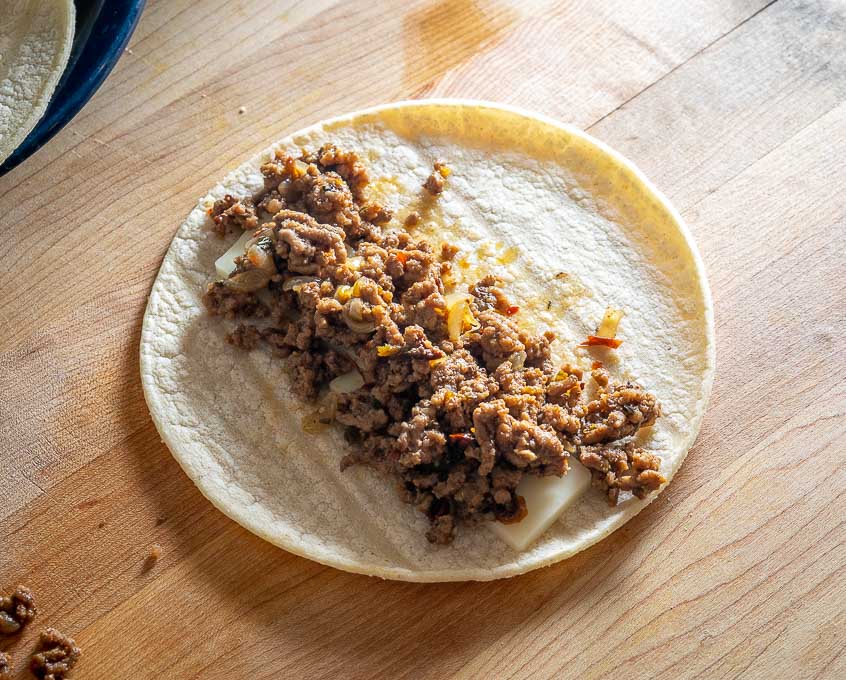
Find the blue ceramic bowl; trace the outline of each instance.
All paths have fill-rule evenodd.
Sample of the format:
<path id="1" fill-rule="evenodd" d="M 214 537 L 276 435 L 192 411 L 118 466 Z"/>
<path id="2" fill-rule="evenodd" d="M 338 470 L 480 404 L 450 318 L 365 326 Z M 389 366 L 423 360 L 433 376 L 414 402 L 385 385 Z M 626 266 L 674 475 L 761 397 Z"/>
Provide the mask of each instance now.
<path id="1" fill-rule="evenodd" d="M 1 176 L 30 156 L 48 141 L 73 118 L 98 89 L 120 57 L 136 25 L 146 0 L 75 0 L 76 10 L 76 25 L 74 39 L 67 67 L 55 90 L 45 114 L 16 150 L 0 167 Z"/>

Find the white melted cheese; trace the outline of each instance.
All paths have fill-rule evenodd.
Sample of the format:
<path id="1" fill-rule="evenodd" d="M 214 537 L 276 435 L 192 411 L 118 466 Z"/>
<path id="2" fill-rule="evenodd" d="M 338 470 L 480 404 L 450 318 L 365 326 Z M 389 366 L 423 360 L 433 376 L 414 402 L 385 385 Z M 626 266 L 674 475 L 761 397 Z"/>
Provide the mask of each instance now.
<path id="1" fill-rule="evenodd" d="M 590 471 L 570 457 L 570 471 L 563 477 L 550 476 L 540 477 L 529 475 L 524 476 L 515 492 L 524 498 L 528 515 L 518 523 L 504 524 L 496 521 L 489 523 L 491 530 L 516 551 L 524 551 L 542 535 L 560 516 L 570 505 L 580 498 L 590 485 L 591 478 Z"/>
<path id="2" fill-rule="evenodd" d="M 220 257 L 216 260 L 215 264 L 216 272 L 221 279 L 226 279 L 235 268 L 235 258 L 244 254 L 247 243 L 253 235 L 253 230 L 246 230 L 232 246 Z"/>

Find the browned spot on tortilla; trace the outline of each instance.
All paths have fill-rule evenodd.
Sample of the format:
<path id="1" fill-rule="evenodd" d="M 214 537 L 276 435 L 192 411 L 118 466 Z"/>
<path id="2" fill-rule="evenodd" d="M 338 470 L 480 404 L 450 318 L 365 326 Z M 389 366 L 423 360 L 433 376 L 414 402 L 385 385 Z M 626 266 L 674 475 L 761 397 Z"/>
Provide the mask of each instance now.
<path id="1" fill-rule="evenodd" d="M 426 96 L 432 88 L 431 80 L 456 67 L 473 57 L 494 47 L 506 37 L 507 30 L 519 17 L 519 12 L 501 3 L 482 0 L 440 0 L 408 14 L 404 20 L 404 38 L 406 73 L 405 83 L 417 97 Z M 421 80 L 427 83 L 424 87 L 420 87 Z"/>

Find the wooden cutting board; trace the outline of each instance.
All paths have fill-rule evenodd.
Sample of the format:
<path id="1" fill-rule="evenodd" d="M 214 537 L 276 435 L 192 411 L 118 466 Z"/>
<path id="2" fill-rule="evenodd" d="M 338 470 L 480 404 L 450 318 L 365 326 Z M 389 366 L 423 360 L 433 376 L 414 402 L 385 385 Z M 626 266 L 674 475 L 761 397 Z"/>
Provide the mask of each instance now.
<path id="1" fill-rule="evenodd" d="M 41 615 L 24 636 L 2 643 L 22 670 L 39 629 L 50 624 L 75 637 L 84 653 L 76 678 L 583 678 L 846 677 L 845 355 L 846 311 L 846 6 L 838 1 L 609 0 L 601 2 L 470 0 L 398 1 L 153 0 L 149 4 L 126 54 L 95 98 L 49 146 L 0 181 L 0 589 L 27 583 L 39 597 Z M 285 133 L 321 118 L 382 102 L 426 96 L 474 97 L 521 105 L 581 126 L 629 156 L 667 193 L 688 220 L 706 261 L 716 304 L 719 373 L 704 428 L 682 471 L 658 500 L 625 527 L 579 556 L 551 568 L 503 582 L 427 585 L 384 582 L 322 567 L 264 543 L 225 518 L 203 499 L 159 441 L 141 395 L 137 354 L 144 303 L 168 242 L 197 199 L 232 167 Z M 154 543 L 163 549 L 157 563 L 146 559 Z"/>

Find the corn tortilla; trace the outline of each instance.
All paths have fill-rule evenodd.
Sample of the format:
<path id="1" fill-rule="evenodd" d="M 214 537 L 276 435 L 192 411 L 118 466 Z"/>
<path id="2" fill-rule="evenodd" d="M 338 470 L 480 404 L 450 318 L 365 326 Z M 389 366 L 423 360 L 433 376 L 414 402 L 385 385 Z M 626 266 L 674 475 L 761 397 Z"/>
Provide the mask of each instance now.
<path id="1" fill-rule="evenodd" d="M 7 0 L 3 4 L 0 26 L 0 163 L 10 156 L 43 116 L 58 82 L 68 62 L 74 34 L 75 9 L 72 0 Z"/>
<path id="2" fill-rule="evenodd" d="M 665 415 L 638 436 L 641 444 L 662 458 L 661 471 L 670 480 L 682 463 L 697 434 L 711 389 L 715 363 L 713 310 L 703 264 L 679 214 L 629 161 L 583 132 L 539 115 L 500 105 L 454 100 L 432 100 L 390 104 L 322 122 L 292 134 L 242 165 L 202 198 L 174 237 L 150 296 L 142 330 L 141 371 L 144 391 L 155 425 L 182 468 L 216 507 L 254 533 L 291 552 L 348 571 L 407 581 L 486 580 L 516 575 L 564 559 L 600 540 L 640 511 L 650 500 L 628 499 L 611 508 L 601 493 L 587 492 L 527 551 L 515 552 L 483 526 L 461 528 L 451 546 L 434 546 L 425 541 L 426 517 L 400 501 L 390 481 L 359 467 L 340 472 L 337 465 L 347 445 L 339 431 L 306 435 L 300 421 L 315 408 L 292 397 L 283 362 L 259 348 L 248 353 L 225 344 L 223 321 L 205 314 L 200 297 L 214 275 L 214 262 L 237 236 L 224 242 L 209 231 L 208 207 L 224 194 L 251 195 L 263 187 L 259 166 L 279 147 L 293 152 L 330 142 L 357 151 L 368 163 L 375 193 L 401 217 L 419 202 L 420 188 L 435 158 L 445 159 L 452 171 L 447 190 L 424 211 L 423 235 L 457 244 L 466 257 L 468 277 L 476 270 L 500 274 L 508 293 L 536 328 L 555 330 L 554 358 L 588 368 L 597 355 L 575 347 L 596 326 L 608 305 L 624 308 L 626 314 L 620 328 L 621 348 L 600 355 L 614 378 L 636 380 L 660 399 Z"/>

